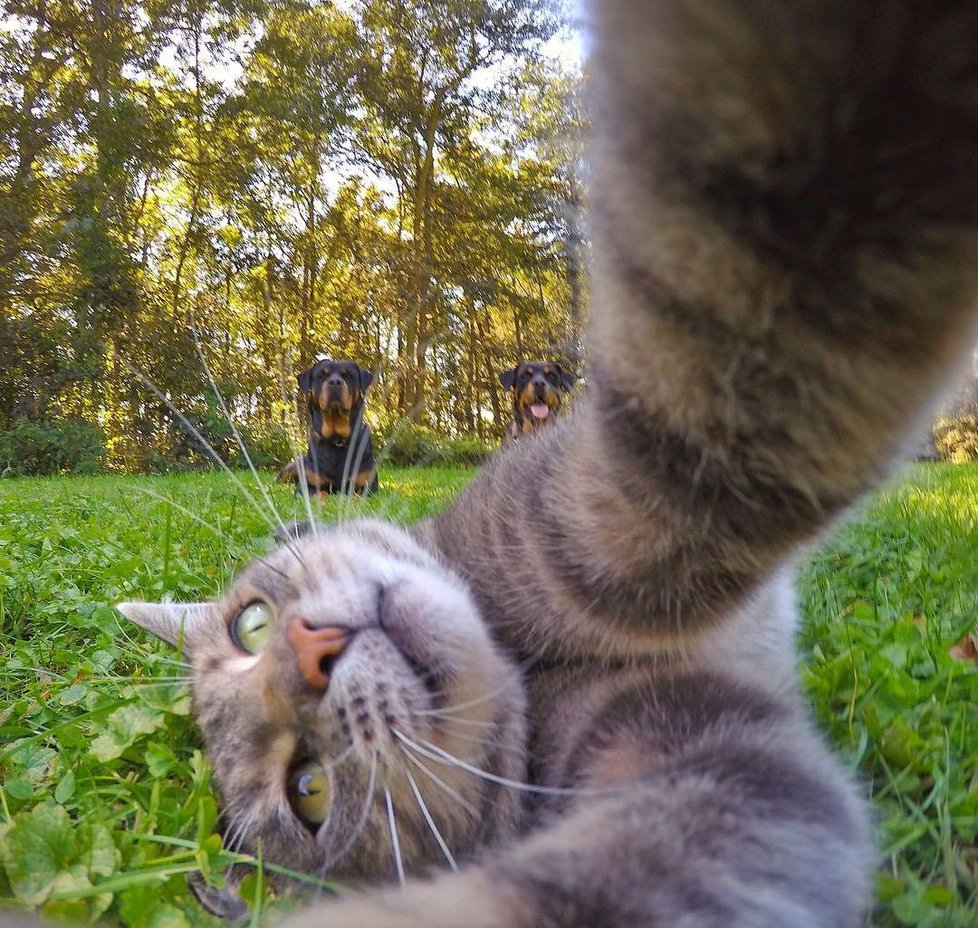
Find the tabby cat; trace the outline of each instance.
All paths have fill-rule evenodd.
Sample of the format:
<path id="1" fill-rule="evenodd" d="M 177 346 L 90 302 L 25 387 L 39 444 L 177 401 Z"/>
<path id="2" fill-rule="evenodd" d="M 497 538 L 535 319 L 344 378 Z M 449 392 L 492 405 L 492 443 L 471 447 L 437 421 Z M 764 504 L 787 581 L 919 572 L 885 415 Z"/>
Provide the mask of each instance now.
<path id="1" fill-rule="evenodd" d="M 356 898 L 315 904 L 295 918 L 295 926 L 472 928 L 673 926 L 731 928 L 856 926 L 868 905 L 873 856 L 866 804 L 814 731 L 797 689 L 791 638 L 796 614 L 787 574 L 802 547 L 884 477 L 974 343 L 978 268 L 978 3 L 949 0 L 607 0 L 592 3 L 590 28 L 595 97 L 591 227 L 594 244 L 590 387 L 571 417 L 492 463 L 448 512 L 413 529 L 419 545 L 415 621 L 448 635 L 450 610 L 475 629 L 469 594 L 497 644 L 477 647 L 502 676 L 487 698 L 486 736 L 431 749 L 417 737 L 408 745 L 434 774 L 510 771 L 457 786 L 458 797 L 487 815 L 513 795 L 489 784 L 519 778 L 518 703 L 492 702 L 510 690 L 514 659 L 525 662 L 528 779 L 540 790 L 482 834 L 442 795 L 436 825 L 464 850 L 483 840 L 498 845 L 468 867 Z M 265 664 L 222 643 L 198 658 L 198 703 L 230 816 L 255 836 L 283 835 L 275 848 L 288 860 L 288 841 L 308 841 L 281 799 L 244 786 L 249 766 L 275 784 L 285 783 L 303 734 L 250 723 L 249 716 L 299 718 Z M 271 605 L 316 599 L 300 578 L 329 546 L 308 535 L 275 557 L 277 588 L 259 593 Z M 380 621 L 375 602 L 321 590 L 307 621 L 355 630 Z M 406 689 L 393 725 L 373 718 L 387 744 L 397 739 L 413 706 L 438 706 L 416 683 L 425 675 L 392 658 Z M 345 527 L 366 574 L 388 557 L 363 532 L 390 532 L 392 549 L 408 544 L 399 531 Z M 379 845 L 388 789 L 403 789 L 403 762 L 374 787 L 367 813 Z M 435 646 L 426 654 L 450 715 L 456 676 Z M 410 858 L 435 859 L 434 841 L 412 812 Z M 316 860 L 327 861 L 338 838 L 327 821 Z M 280 643 L 291 605 L 279 607 L 272 639 Z M 313 737 L 309 749 L 331 759 L 334 743 Z M 235 599 L 222 605 L 218 625 L 235 621 Z M 330 692 L 311 708 L 322 726 Z M 524 833 L 501 844 L 523 814 Z M 328 670 L 338 678 L 348 657 L 341 655 Z M 206 693 L 205 672 L 221 682 Z"/>

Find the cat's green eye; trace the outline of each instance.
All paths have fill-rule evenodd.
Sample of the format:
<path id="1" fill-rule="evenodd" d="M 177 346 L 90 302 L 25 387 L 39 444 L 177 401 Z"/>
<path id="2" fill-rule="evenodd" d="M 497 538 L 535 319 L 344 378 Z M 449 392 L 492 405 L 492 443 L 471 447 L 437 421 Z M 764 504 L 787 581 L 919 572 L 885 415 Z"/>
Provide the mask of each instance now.
<path id="1" fill-rule="evenodd" d="M 258 654 L 265 648 L 269 641 L 273 620 L 273 613 L 271 607 L 263 601 L 256 600 L 245 607 L 234 619 L 231 626 L 231 634 L 234 641 L 240 648 L 250 654 Z"/>
<path id="2" fill-rule="evenodd" d="M 290 774 L 288 788 L 289 798 L 295 812 L 306 824 L 315 826 L 323 823 L 327 818 L 330 806 L 330 791 L 328 778 L 324 767 L 318 763 L 309 760 L 295 767 Z"/>

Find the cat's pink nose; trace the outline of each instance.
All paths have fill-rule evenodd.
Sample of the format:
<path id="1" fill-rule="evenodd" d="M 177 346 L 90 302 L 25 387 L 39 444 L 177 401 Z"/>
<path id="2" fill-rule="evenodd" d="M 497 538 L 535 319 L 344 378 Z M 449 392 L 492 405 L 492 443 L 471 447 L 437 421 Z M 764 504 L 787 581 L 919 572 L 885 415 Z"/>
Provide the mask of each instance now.
<path id="1" fill-rule="evenodd" d="M 349 642 L 351 634 L 348 629 L 333 627 L 312 628 L 307 625 L 303 619 L 297 618 L 290 622 L 287 628 L 286 636 L 294 651 L 299 672 L 305 681 L 317 689 L 325 689 L 329 681 L 328 671 L 334 659 L 340 655 Z"/>

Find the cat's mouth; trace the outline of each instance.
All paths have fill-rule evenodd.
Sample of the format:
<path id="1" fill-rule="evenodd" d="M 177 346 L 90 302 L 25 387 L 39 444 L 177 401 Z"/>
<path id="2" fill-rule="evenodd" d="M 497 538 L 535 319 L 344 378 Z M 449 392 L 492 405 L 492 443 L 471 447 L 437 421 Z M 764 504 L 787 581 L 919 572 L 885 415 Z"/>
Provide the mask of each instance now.
<path id="1" fill-rule="evenodd" d="M 423 686 L 431 703 L 431 710 L 439 710 L 443 708 L 453 675 L 442 665 L 427 655 L 422 656 L 419 652 L 416 632 L 412 632 L 413 624 L 400 621 L 396 617 L 398 584 L 379 587 L 377 594 L 377 622 L 391 645 L 395 648 L 414 676 Z"/>
<path id="2" fill-rule="evenodd" d="M 329 822 L 347 817 L 349 803 L 359 806 L 363 795 L 381 796 L 423 766 L 431 766 L 432 760 L 418 757 L 418 752 L 439 751 L 448 731 L 441 718 L 448 693 L 443 677 L 413 658 L 402 654 L 416 680 L 412 686 L 402 679 L 396 688 L 392 680 L 374 680 L 369 688 L 351 687 L 341 680 L 342 697 L 336 691 L 326 696 L 320 708 L 320 719 L 324 714 L 329 721 L 302 736 L 285 774 L 285 795 L 295 817 L 316 840 L 335 829 Z"/>
<path id="3" fill-rule="evenodd" d="M 401 655 L 417 679 L 422 685 L 426 691 L 431 704 L 430 709 L 436 712 L 444 709 L 451 680 L 449 675 L 444 670 L 423 662 L 404 650 L 398 649 Z"/>

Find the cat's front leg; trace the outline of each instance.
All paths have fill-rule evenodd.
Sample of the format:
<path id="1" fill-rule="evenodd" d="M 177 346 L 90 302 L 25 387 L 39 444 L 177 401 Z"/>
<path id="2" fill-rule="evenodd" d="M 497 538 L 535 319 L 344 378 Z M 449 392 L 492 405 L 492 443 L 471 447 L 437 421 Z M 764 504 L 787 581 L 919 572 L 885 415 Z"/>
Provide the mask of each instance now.
<path id="1" fill-rule="evenodd" d="M 413 881 L 402 889 L 391 889 L 359 897 L 349 897 L 344 900 L 316 905 L 289 920 L 282 928 L 464 928 L 514 928 L 526 924 L 520 914 L 522 910 L 518 895 L 494 884 L 490 873 L 474 868 L 462 873 L 443 877 L 431 882 Z"/>
<path id="2" fill-rule="evenodd" d="M 640 791 L 629 801 L 585 809 L 508 854 L 472 870 L 371 895 L 313 906 L 285 924 L 285 928 L 602 928 L 650 928 L 681 925 L 688 928 L 852 928 L 861 923 L 866 883 L 866 860 L 860 841 L 820 823 L 770 820 L 754 822 L 768 832 L 759 839 L 755 830 L 744 828 L 731 802 L 704 791 L 702 808 L 671 809 L 668 786 L 651 795 Z"/>
<path id="3" fill-rule="evenodd" d="M 542 826 L 525 839 L 495 851 L 481 863 L 429 882 L 410 882 L 406 888 L 314 907 L 299 916 L 288 928 L 599 928 L 643 928 L 680 925 L 690 928 L 852 928 L 861 923 L 873 860 L 865 811 L 854 788 L 800 713 L 760 691 L 714 675 L 696 674 L 620 690 L 550 773 L 558 792 Z"/>

